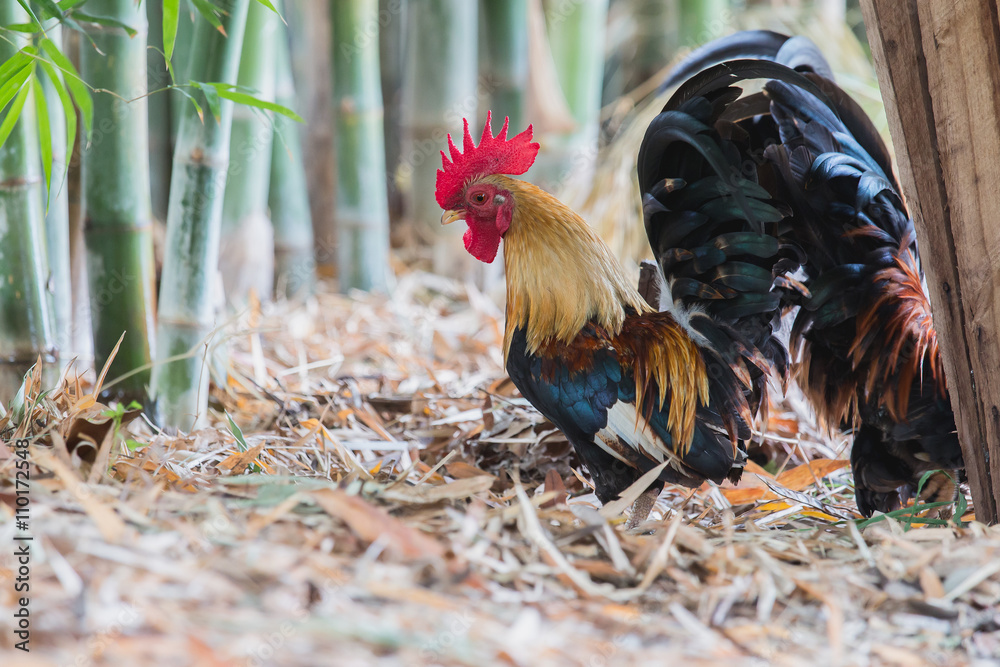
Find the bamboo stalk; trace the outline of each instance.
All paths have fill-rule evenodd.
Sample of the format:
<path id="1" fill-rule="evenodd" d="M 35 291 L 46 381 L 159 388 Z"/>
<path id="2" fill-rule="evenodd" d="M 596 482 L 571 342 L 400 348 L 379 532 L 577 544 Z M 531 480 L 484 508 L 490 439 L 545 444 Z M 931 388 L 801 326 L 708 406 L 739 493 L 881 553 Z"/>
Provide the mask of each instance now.
<path id="1" fill-rule="evenodd" d="M 91 0 L 87 7 L 97 15 L 113 18 L 138 31 L 132 38 L 123 29 L 82 22 L 87 39 L 81 41 L 81 75 L 91 86 L 106 91 L 94 95 L 94 135 L 83 151 L 84 212 L 96 367 L 102 368 L 124 331 L 126 335 L 112 363 L 108 378 L 112 379 L 150 364 L 153 331 L 154 287 L 146 96 L 146 39 L 147 23 L 144 11 L 131 0 Z M 115 386 L 114 393 L 118 398 L 145 402 L 149 373 L 144 369 Z"/>
<path id="2" fill-rule="evenodd" d="M 181 1 L 178 22 L 175 38 L 175 44 L 171 60 L 172 64 L 175 84 L 184 85 L 190 80 L 189 63 L 193 47 L 192 41 L 194 30 L 195 13 L 191 4 Z M 170 96 L 170 145 L 172 149 L 176 147 L 176 140 L 184 110 L 190 103 L 185 95 L 178 90 L 172 90 Z M 152 4 L 157 0 L 152 0 Z"/>
<path id="3" fill-rule="evenodd" d="M 169 183 L 172 157 L 171 142 L 171 94 L 154 92 L 169 86 L 171 82 L 163 55 L 162 24 L 162 2 L 151 1 L 146 4 L 149 27 L 149 47 L 147 51 L 147 88 L 151 93 L 148 99 L 149 152 L 152 210 L 155 220 L 161 223 L 165 221 L 169 195 Z"/>
<path id="4" fill-rule="evenodd" d="M 331 278 L 336 274 L 337 242 L 335 225 L 336 159 L 333 141 L 334 128 L 332 102 L 332 57 L 317 57 L 316 54 L 330 54 L 332 41 L 329 0 L 288 0 L 285 5 L 286 17 L 292 37 L 290 44 L 293 76 L 298 85 L 296 110 L 305 120 L 302 142 L 314 235 L 314 254 L 318 275 Z M 401 8 L 402 0 L 392 0 Z"/>
<path id="5" fill-rule="evenodd" d="M 550 134 L 546 140 L 546 149 L 539 156 L 534 173 L 543 186 L 558 193 L 572 178 L 587 181 L 592 177 L 596 162 L 600 124 L 601 88 L 603 79 L 605 30 L 609 0 L 580 0 L 571 4 L 555 0 L 545 0 L 544 5 L 547 36 L 562 92 L 576 125 L 571 131 Z"/>
<path id="6" fill-rule="evenodd" d="M 730 0 L 680 0 L 681 35 L 681 46 L 693 48 L 722 36 L 731 20 Z"/>
<path id="7" fill-rule="evenodd" d="M 267 212 L 273 132 L 270 114 L 242 104 L 233 109 L 228 175 L 224 199 L 219 263 L 228 302 L 238 306 L 244 304 L 252 291 L 260 299 L 270 299 L 274 278 L 274 232 Z M 269 102 L 274 100 L 275 76 L 275 47 L 280 19 L 274 12 L 258 2 L 252 2 L 249 7 L 237 82 L 241 86 L 255 91 L 258 98 Z"/>
<path id="8" fill-rule="evenodd" d="M 175 151 L 167 225 L 167 240 L 158 314 L 156 363 L 152 377 L 155 417 L 160 424 L 188 430 L 205 417 L 208 397 L 208 362 L 204 346 L 209 340 L 216 322 L 213 295 L 217 277 L 219 241 L 226 170 L 228 166 L 233 104 L 221 99 L 218 120 L 212 117 L 203 95 L 198 94 L 205 112 L 204 123 L 190 103 L 183 111 Z M 229 0 L 221 5 L 227 10 L 221 21 L 228 37 L 224 36 L 202 17 L 196 19 L 190 57 L 192 79 L 205 82 L 236 83 L 249 0 Z"/>
<path id="9" fill-rule="evenodd" d="M 379 71 L 378 30 L 378 0 L 337 0 L 330 5 L 333 28 L 333 76 L 335 117 L 335 141 L 337 148 L 337 188 L 336 215 L 338 238 L 338 261 L 340 288 L 388 291 L 391 272 L 389 261 L 388 213 L 382 102 Z"/>
<path id="10" fill-rule="evenodd" d="M 303 161 L 299 124 L 284 116 L 275 115 L 275 135 L 271 159 L 271 174 L 268 200 L 274 231 L 275 291 L 291 298 L 312 293 L 315 284 L 314 239 L 307 187 L 307 178 Z M 281 30 L 275 32 L 275 97 L 278 104 L 291 108 L 296 107 L 296 96 L 289 51 L 288 36 Z"/>
<path id="11" fill-rule="evenodd" d="M 400 162 L 402 147 L 401 124 L 402 104 L 402 84 L 404 73 L 404 45 L 406 4 L 400 0 L 379 0 L 380 24 L 379 37 L 381 85 L 384 107 L 383 125 L 385 138 L 390 220 L 393 224 L 403 216 L 403 198 L 397 180 L 397 173 Z"/>
<path id="12" fill-rule="evenodd" d="M 433 239 L 432 262 L 435 272 L 456 277 L 468 275 L 474 266 L 470 256 L 459 256 L 454 251 L 457 236 L 464 232 L 456 226 L 443 226 L 439 223 L 441 212 L 435 199 L 436 173 L 440 163 L 438 150 L 446 148 L 446 134 L 461 132 L 462 118 L 477 118 L 477 25 L 478 3 L 467 0 L 410 0 L 406 17 L 406 72 L 403 82 L 403 145 L 401 174 L 409 183 L 409 190 L 405 195 L 406 217 Z"/>
<path id="13" fill-rule="evenodd" d="M 498 119 L 509 117 L 511 129 L 525 127 L 525 95 L 528 77 L 528 0 L 481 0 L 480 8 L 482 15 L 480 22 L 480 79 L 488 97 L 488 107 Z M 485 122 L 485 109 L 480 109 L 480 120 Z"/>
<path id="14" fill-rule="evenodd" d="M 51 299 L 45 288 L 48 270 L 44 238 L 43 186 L 33 100 L 30 91 L 18 121 L 0 149 L 0 274 L 0 399 L 6 405 L 20 386 L 24 375 L 39 357 L 48 369 L 58 361 Z M 16 2 L 0 2 L 0 26 L 27 22 L 27 15 Z M 7 62 L 27 42 L 17 33 L 9 32 L 5 39 L 0 39 L 0 62 Z M 5 118 L 10 112 L 9 106 L 0 117 Z"/>
<path id="15" fill-rule="evenodd" d="M 72 349 L 82 368 L 93 366 L 94 350 L 87 269 L 87 254 L 84 233 L 83 189 L 82 178 L 82 151 L 83 133 L 78 130 L 69 163 L 66 188 L 67 194 L 72 295 Z M 66 30 L 63 35 L 64 53 L 71 59 L 78 72 L 80 67 L 80 33 L 75 30 Z"/>
<path id="16" fill-rule="evenodd" d="M 67 178 L 68 160 L 66 142 L 65 112 L 55 87 L 46 75 L 40 78 L 49 120 L 52 155 L 52 163 L 45 218 L 45 229 L 47 257 L 51 280 L 51 286 L 54 310 L 54 334 L 61 358 L 64 362 L 77 355 L 73 345 L 72 321 L 73 317 L 70 251 L 70 237 Z M 53 21 L 53 25 L 47 28 L 48 37 L 63 50 L 62 28 Z"/>
<path id="17" fill-rule="evenodd" d="M 636 53 L 626 90 L 631 90 L 640 85 L 668 65 L 677 52 L 680 38 L 679 31 L 680 10 L 678 0 L 633 0 L 636 29 Z"/>

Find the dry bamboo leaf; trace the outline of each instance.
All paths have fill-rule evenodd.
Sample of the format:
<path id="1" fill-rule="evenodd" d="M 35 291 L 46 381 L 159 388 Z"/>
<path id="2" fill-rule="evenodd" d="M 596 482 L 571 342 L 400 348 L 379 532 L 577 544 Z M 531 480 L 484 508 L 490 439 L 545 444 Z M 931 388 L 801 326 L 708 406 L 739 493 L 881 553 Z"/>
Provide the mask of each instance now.
<path id="1" fill-rule="evenodd" d="M 140 470 L 156 479 L 161 477 L 169 487 L 187 492 L 194 493 L 199 490 L 189 482 L 182 479 L 179 475 L 160 463 L 146 459 L 139 464 L 136 459 L 120 458 L 114 465 L 115 474 L 116 478 L 124 482 L 133 478 Z"/>
<path id="2" fill-rule="evenodd" d="M 849 465 L 849 461 L 840 459 L 836 460 L 815 460 L 786 471 L 777 476 L 777 482 L 786 488 L 795 491 L 801 491 L 814 484 L 816 479 L 821 479 L 826 476 Z"/>
<path id="3" fill-rule="evenodd" d="M 944 588 L 940 579 L 934 571 L 929 567 L 923 567 L 920 571 L 919 579 L 921 587 L 924 593 L 925 597 L 933 599 L 939 599 L 944 598 L 945 594 Z"/>
<path id="4" fill-rule="evenodd" d="M 488 476 L 497 479 L 496 476 L 492 475 L 484 470 L 468 463 L 464 461 L 459 460 L 450 462 L 445 465 L 445 469 L 448 475 L 456 479 L 462 479 L 475 477 Z"/>
<path id="5" fill-rule="evenodd" d="M 60 431 L 63 435 L 67 452 L 71 453 L 79 447 L 79 453 L 80 459 L 89 463 L 94 463 L 98 452 L 99 443 L 103 443 L 116 424 L 116 418 L 105 414 L 108 410 L 107 406 L 91 401 L 89 407 L 81 409 L 77 406 L 73 407 L 74 417 L 64 421 L 61 425 Z M 138 418 L 142 414 L 142 410 L 130 410 L 122 413 L 120 424 L 124 426 Z"/>
<path id="6" fill-rule="evenodd" d="M 495 479 L 492 475 L 462 479 L 446 484 L 433 485 L 424 483 L 412 486 L 399 485 L 384 489 L 373 488 L 371 492 L 373 496 L 389 501 L 414 504 L 429 504 L 452 500 L 463 500 L 487 491 L 493 486 Z M 366 493 L 369 487 L 376 487 L 373 483 L 366 486 Z"/>
<path id="7" fill-rule="evenodd" d="M 258 534 L 265 528 L 285 516 L 307 498 L 304 493 L 294 493 L 274 507 L 271 511 L 262 516 L 256 516 L 250 521 L 246 534 L 247 539 L 255 539 Z"/>
<path id="8" fill-rule="evenodd" d="M 747 473 L 753 473 L 761 477 L 772 479 L 774 479 L 774 476 L 752 460 L 748 460 L 745 465 L 744 472 Z"/>
<path id="9" fill-rule="evenodd" d="M 121 542 L 127 532 L 127 527 L 123 520 L 108 506 L 98 500 L 71 468 L 50 453 L 41 448 L 32 448 L 32 457 L 39 466 L 50 470 L 61 479 L 72 496 L 77 500 L 94 523 L 102 536 L 107 542 L 115 544 Z"/>
<path id="10" fill-rule="evenodd" d="M 553 468 L 547 472 L 544 483 L 544 487 L 546 491 L 554 492 L 556 495 L 552 500 L 542 505 L 543 508 L 550 508 L 566 503 L 567 493 L 565 485 L 557 470 Z"/>
<path id="11" fill-rule="evenodd" d="M 780 497 L 763 487 L 751 487 L 741 488 L 724 488 L 719 490 L 727 501 L 734 506 L 748 504 L 761 500 L 774 500 Z"/>
<path id="12" fill-rule="evenodd" d="M 366 582 L 366 589 L 374 595 L 389 600 L 414 603 L 424 607 L 441 610 L 456 611 L 465 609 L 460 602 L 425 589 L 419 588 L 400 587 L 398 584 L 380 581 Z"/>
<path id="13" fill-rule="evenodd" d="M 430 560 L 445 558 L 445 548 L 431 537 L 408 525 L 379 508 L 356 496 L 350 495 L 340 489 L 321 489 L 310 494 L 320 507 L 330 515 L 346 523 L 357 536 L 369 543 L 383 537 L 387 550 L 402 558 Z"/>
<path id="14" fill-rule="evenodd" d="M 929 667 L 933 664 L 916 652 L 901 647 L 884 644 L 876 644 L 871 647 L 871 651 L 885 665 L 897 665 L 900 667 Z"/>
<path id="15" fill-rule="evenodd" d="M 235 452 L 222 461 L 217 464 L 217 467 L 229 471 L 235 475 L 243 474 L 248 467 L 254 463 L 264 449 L 266 443 L 263 442 L 245 451 L 241 452 L 239 451 Z"/>

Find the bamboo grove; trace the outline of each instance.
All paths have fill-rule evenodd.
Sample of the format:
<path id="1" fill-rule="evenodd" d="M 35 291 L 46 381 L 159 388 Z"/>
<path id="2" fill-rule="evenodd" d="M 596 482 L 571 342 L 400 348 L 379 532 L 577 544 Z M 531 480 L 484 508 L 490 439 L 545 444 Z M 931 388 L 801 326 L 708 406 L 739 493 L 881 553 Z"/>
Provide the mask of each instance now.
<path id="1" fill-rule="evenodd" d="M 702 42 L 724 30 L 729 0 L 329 0 L 6 0 L 0 4 L 0 411 L 14 405 L 25 374 L 38 364 L 50 383 L 73 361 L 105 371 L 101 388 L 107 398 L 141 403 L 159 426 L 191 430 L 207 417 L 210 379 L 225 383 L 227 326 L 254 304 L 277 298 L 307 299 L 321 277 L 334 276 L 339 290 L 392 291 L 391 231 L 406 223 L 402 254 L 442 274 L 466 275 L 433 197 L 438 152 L 462 117 L 509 116 L 514 128 L 533 121 L 544 146 L 535 177 L 552 190 L 594 167 L 606 101 L 650 79 L 681 47 L 677 25 Z M 636 32 L 626 77 L 604 53 L 616 8 L 627 5 L 630 15 L 648 17 L 651 27 Z"/>

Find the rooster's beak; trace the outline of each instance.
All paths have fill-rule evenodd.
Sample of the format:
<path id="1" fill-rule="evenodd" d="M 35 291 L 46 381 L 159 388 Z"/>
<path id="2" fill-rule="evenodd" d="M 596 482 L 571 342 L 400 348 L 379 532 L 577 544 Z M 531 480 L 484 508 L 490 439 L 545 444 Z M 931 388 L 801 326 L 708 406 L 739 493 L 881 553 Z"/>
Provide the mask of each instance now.
<path id="1" fill-rule="evenodd" d="M 459 211 L 455 210 L 448 210 L 443 213 L 441 219 L 441 225 L 447 225 L 460 220 L 464 220 L 464 212 Z"/>

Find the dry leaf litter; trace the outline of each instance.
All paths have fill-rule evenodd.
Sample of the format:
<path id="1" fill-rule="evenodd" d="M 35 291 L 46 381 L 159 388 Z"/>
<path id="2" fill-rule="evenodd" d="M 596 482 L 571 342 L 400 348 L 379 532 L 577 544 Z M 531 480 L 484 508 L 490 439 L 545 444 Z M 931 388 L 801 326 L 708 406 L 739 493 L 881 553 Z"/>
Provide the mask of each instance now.
<path id="1" fill-rule="evenodd" d="M 391 298 L 324 290 L 308 302 L 250 309 L 232 329 L 226 379 L 212 388 L 210 426 L 184 436 L 158 432 L 134 410 L 114 410 L 93 401 L 93 384 L 70 373 L 55 392 L 27 384 L 27 419 L 4 435 L 43 434 L 31 449 L 32 653 L 14 652 L 13 615 L 0 614 L 3 665 L 525 665 L 709 664 L 954 665 L 1000 660 L 1000 530 L 974 522 L 933 525 L 890 519 L 858 527 L 844 442 L 824 437 L 796 398 L 772 407 L 770 421 L 755 449 L 772 472 L 753 463 L 739 486 L 667 487 L 646 524 L 626 531 L 622 504 L 601 509 L 565 438 L 516 394 L 501 369 L 502 313 L 475 288 L 413 272 L 403 277 Z M 14 454 L 0 449 L 0 544 L 14 545 Z M 2 608 L 14 609 L 14 562 L 7 547 L 0 561 Z"/>

